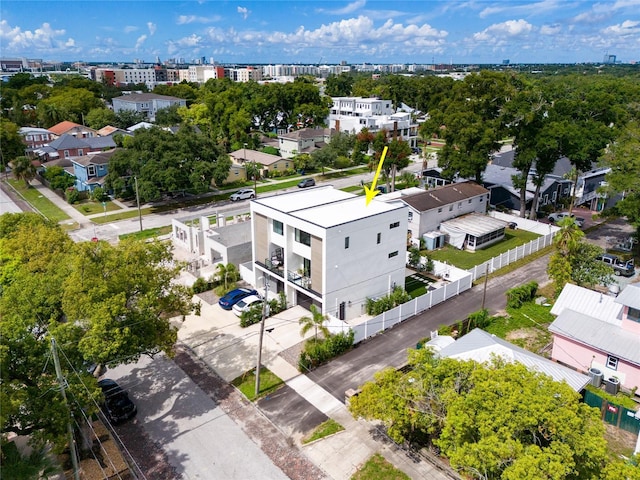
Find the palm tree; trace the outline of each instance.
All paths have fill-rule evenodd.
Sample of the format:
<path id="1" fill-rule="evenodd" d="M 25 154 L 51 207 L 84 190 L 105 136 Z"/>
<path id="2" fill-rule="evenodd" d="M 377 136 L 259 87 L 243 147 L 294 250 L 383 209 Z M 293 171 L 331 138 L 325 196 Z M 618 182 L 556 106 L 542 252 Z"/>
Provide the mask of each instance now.
<path id="1" fill-rule="evenodd" d="M 217 272 L 218 281 L 223 285 L 224 290 L 227 290 L 230 282 L 236 282 L 239 277 L 237 267 L 233 264 L 228 264 L 218 263 L 216 268 Z"/>
<path id="2" fill-rule="evenodd" d="M 36 173 L 36 169 L 32 162 L 27 156 L 21 156 L 16 158 L 11 162 L 12 166 L 13 173 L 16 179 L 23 179 L 28 189 L 29 185 L 29 181 L 35 177 Z"/>
<path id="3" fill-rule="evenodd" d="M 302 326 L 301 331 L 301 336 L 305 337 L 305 335 L 311 328 L 315 328 L 315 333 L 314 337 L 317 342 L 318 330 L 322 333 L 325 338 L 330 335 L 328 328 L 324 324 L 324 322 L 329 319 L 326 315 L 322 315 L 321 311 L 314 305 L 311 305 L 310 309 L 312 316 L 310 317 L 306 316 L 299 319 L 299 324 Z"/>

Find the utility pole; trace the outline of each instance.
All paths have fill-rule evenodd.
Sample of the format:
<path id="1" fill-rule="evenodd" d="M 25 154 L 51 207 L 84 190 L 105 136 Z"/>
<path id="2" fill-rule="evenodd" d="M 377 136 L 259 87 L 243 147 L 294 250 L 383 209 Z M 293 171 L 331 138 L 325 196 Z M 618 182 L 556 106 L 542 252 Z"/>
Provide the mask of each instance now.
<path id="1" fill-rule="evenodd" d="M 137 206 L 139 219 L 140 233 L 143 229 L 142 224 L 142 219 L 141 212 L 139 195 L 138 188 L 137 176 L 134 176 L 135 189 L 136 195 Z"/>
<path id="2" fill-rule="evenodd" d="M 65 405 L 68 405 L 65 389 L 65 385 L 66 381 L 62 373 L 55 340 L 52 336 L 51 341 L 51 347 L 57 379 L 60 385 L 60 389 Z M 71 421 L 70 419 L 67 425 L 69 440 L 69 448 L 74 472 L 74 480 L 80 480 L 78 460 L 75 442 Z M 69 413 L 71 416 L 71 412 L 69 408 Z"/>
<path id="3" fill-rule="evenodd" d="M 263 302 L 262 315 L 260 330 L 257 361 L 255 377 L 256 377 L 255 388 L 255 396 L 257 400 L 260 389 L 260 376 L 261 362 L 262 346 L 264 333 L 264 329 L 268 308 L 268 298 L 269 282 L 269 278 L 265 273 L 265 294 Z"/>
<path id="4" fill-rule="evenodd" d="M 483 291 L 481 310 L 484 310 L 485 306 L 486 293 L 487 287 L 488 278 L 489 270 L 489 264 L 485 262 L 485 275 Z"/>

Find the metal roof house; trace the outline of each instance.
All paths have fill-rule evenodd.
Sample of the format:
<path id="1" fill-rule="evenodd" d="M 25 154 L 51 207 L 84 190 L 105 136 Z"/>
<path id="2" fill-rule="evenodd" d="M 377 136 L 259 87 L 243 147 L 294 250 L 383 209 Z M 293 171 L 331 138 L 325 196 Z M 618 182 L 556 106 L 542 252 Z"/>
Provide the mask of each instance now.
<path id="1" fill-rule="evenodd" d="M 548 329 L 553 335 L 552 359 L 584 372 L 594 369 L 599 369 L 605 379 L 615 379 L 624 387 L 631 389 L 640 386 L 640 284 L 629 284 L 617 298 L 612 297 L 567 283 L 550 312 L 558 316 Z"/>
<path id="2" fill-rule="evenodd" d="M 439 357 L 463 360 L 473 360 L 481 363 L 490 362 L 495 356 L 509 362 L 515 362 L 525 365 L 528 369 L 548 375 L 556 381 L 565 382 L 579 393 L 590 380 L 588 376 L 528 351 L 477 328 L 436 352 Z M 427 341 L 426 347 L 431 344 Z"/>

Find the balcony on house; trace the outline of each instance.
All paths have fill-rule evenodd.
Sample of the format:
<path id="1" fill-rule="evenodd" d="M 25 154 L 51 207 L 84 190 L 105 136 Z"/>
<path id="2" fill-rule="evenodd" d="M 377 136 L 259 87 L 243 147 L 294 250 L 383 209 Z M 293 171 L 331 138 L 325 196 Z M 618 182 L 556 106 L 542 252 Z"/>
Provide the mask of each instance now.
<path id="1" fill-rule="evenodd" d="M 311 277 L 305 274 L 307 272 L 301 271 L 287 271 L 287 279 L 288 281 L 305 289 L 311 291 Z"/>

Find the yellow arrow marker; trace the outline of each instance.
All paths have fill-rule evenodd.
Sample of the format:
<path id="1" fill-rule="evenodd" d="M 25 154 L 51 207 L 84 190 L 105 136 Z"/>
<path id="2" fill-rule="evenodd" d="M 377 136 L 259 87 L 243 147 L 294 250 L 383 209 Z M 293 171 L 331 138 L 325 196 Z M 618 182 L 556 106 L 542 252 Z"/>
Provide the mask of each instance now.
<path id="1" fill-rule="evenodd" d="M 389 147 L 385 146 L 382 153 L 371 187 L 371 188 L 365 186 L 366 200 L 366 206 L 368 206 L 371 201 L 379 192 L 376 188 L 377 180 L 380 174 L 381 170 L 388 148 Z"/>

